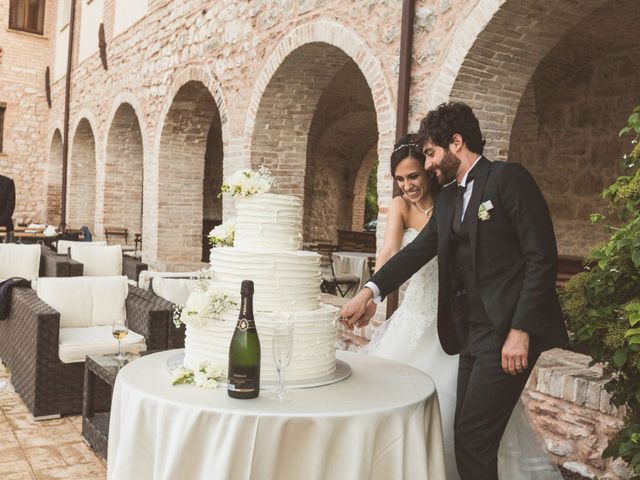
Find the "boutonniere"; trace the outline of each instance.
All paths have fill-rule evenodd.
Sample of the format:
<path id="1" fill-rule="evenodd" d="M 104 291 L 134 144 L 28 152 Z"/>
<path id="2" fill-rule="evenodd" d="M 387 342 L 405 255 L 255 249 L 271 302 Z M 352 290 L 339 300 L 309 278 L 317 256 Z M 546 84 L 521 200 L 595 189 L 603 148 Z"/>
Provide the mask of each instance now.
<path id="1" fill-rule="evenodd" d="M 491 217 L 490 210 L 493 209 L 493 205 L 491 201 L 489 200 L 488 200 L 480 204 L 478 212 L 478 218 L 482 221 L 486 221 L 490 219 Z"/>

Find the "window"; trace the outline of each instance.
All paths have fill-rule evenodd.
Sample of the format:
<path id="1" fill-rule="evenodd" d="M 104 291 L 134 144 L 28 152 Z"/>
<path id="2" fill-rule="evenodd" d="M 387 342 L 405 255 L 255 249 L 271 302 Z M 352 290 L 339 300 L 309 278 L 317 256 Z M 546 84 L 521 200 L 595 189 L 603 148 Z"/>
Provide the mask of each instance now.
<path id="1" fill-rule="evenodd" d="M 10 13 L 9 28 L 24 31 L 40 34 L 44 34 L 44 22 L 45 0 L 10 0 Z"/>
<path id="2" fill-rule="evenodd" d="M 61 31 L 68 27 L 70 22 L 71 12 L 71 0 L 62 0 L 62 2 L 60 3 L 62 11 L 61 12 L 61 17 L 58 23 L 60 24 L 60 31 Z"/>
<path id="3" fill-rule="evenodd" d="M 0 153 L 3 152 L 3 139 L 4 121 L 4 117 L 6 108 L 6 104 L 2 103 L 0 103 Z"/>

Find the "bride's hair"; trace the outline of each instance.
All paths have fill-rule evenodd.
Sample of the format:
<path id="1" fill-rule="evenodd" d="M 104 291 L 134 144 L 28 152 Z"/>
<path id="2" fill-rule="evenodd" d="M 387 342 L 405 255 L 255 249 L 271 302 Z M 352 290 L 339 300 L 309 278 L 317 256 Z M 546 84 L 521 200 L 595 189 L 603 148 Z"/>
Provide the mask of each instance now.
<path id="1" fill-rule="evenodd" d="M 416 159 L 424 166 L 426 158 L 422 150 L 422 137 L 416 134 L 407 134 L 396 143 L 390 158 L 391 173 L 395 178 L 395 172 L 400 162 L 409 157 Z M 435 175 L 431 172 L 427 172 L 428 190 L 434 198 L 440 189 L 440 186 Z"/>
<path id="2" fill-rule="evenodd" d="M 395 176 L 395 171 L 399 163 L 406 158 L 409 157 L 413 158 L 424 164 L 426 159 L 422 149 L 421 143 L 417 135 L 413 134 L 408 134 L 403 137 L 395 144 L 394 149 L 391 155 L 390 162 L 392 176 Z"/>

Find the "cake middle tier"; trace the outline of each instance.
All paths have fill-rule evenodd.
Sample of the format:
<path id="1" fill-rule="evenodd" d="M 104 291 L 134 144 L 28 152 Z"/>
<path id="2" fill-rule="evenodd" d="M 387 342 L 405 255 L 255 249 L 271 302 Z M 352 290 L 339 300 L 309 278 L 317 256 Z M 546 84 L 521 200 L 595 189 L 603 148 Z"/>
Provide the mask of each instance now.
<path id="1" fill-rule="evenodd" d="M 213 286 L 216 291 L 227 294 L 232 298 L 239 302 L 240 285 L 243 280 L 252 280 L 254 284 L 254 309 L 261 311 L 289 311 L 314 310 L 318 308 L 320 297 L 320 255 L 314 252 L 300 251 L 269 253 L 248 252 L 232 247 L 212 248 L 211 261 L 213 273 Z"/>

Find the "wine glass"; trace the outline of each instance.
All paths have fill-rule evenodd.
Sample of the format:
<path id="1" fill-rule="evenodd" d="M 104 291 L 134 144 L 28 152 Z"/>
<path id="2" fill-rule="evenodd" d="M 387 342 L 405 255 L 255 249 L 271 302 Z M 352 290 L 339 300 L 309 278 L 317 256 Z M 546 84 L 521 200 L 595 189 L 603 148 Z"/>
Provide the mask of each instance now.
<path id="1" fill-rule="evenodd" d="M 294 325 L 288 322 L 282 324 L 276 325 L 273 331 L 272 342 L 272 347 L 274 363 L 279 377 L 279 385 L 275 393 L 276 399 L 281 402 L 289 400 L 286 391 L 284 383 L 284 374 L 289 364 L 291 358 L 293 347 L 294 329 Z"/>
<path id="2" fill-rule="evenodd" d="M 121 341 L 127 336 L 129 331 L 128 326 L 127 319 L 125 318 L 123 319 L 118 319 L 114 320 L 112 327 L 112 334 L 114 338 L 118 341 L 118 350 L 117 354 L 114 358 L 119 362 L 123 362 L 127 357 L 121 353 Z"/>

